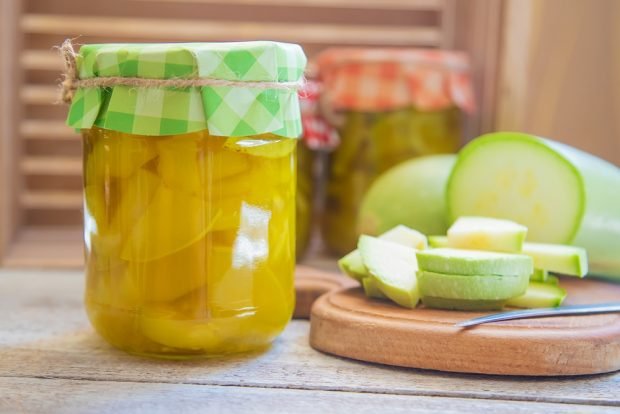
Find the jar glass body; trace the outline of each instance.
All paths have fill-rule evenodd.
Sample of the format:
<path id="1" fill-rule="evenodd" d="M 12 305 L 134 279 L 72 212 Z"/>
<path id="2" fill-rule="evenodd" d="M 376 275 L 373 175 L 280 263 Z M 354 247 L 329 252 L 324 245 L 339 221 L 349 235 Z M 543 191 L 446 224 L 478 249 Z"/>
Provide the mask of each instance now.
<path id="1" fill-rule="evenodd" d="M 185 358 L 211 356 L 247 351 L 267 346 L 284 328 L 293 313 L 294 303 L 296 140 L 269 135 L 234 138 L 211 136 L 206 131 L 170 136 L 141 136 L 94 128 L 83 131 L 84 152 L 85 238 L 87 272 L 86 309 L 93 326 L 112 345 L 132 353 L 167 358 Z"/>
<path id="2" fill-rule="evenodd" d="M 314 183 L 313 169 L 314 163 L 314 153 L 304 144 L 300 142 L 297 148 L 297 157 L 298 163 L 297 174 L 296 212 L 296 247 L 297 259 L 301 258 L 307 249 L 311 238 L 313 219 L 313 201 L 315 188 Z"/>
<path id="3" fill-rule="evenodd" d="M 367 112 L 349 111 L 344 114 L 344 125 L 339 129 L 341 144 L 331 153 L 328 161 L 325 206 L 322 219 L 322 236 L 327 249 L 340 256 L 356 248 L 358 234 L 357 229 L 358 209 L 365 193 L 372 182 L 379 174 L 401 162 L 417 156 L 456 152 L 460 144 L 462 128 L 461 112 L 458 108 L 453 107 L 443 110 L 425 112 L 411 108 L 401 109 L 385 112 Z"/>

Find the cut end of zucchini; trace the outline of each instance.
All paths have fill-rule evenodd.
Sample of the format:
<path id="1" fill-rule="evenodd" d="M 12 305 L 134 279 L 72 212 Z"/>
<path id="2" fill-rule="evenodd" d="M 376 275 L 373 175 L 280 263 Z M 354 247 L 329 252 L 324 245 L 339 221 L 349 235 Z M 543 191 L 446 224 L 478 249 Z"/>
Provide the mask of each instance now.
<path id="1" fill-rule="evenodd" d="M 378 238 L 393 243 L 417 249 L 422 249 L 427 248 L 427 240 L 425 235 L 415 230 L 403 225 L 399 225 L 380 235 Z M 338 260 L 338 264 L 341 271 L 357 281 L 361 282 L 365 277 L 370 276 L 363 262 L 360 252 L 356 249 Z"/>
<path id="2" fill-rule="evenodd" d="M 561 245 L 538 243 L 525 243 L 523 249 L 523 253 L 531 257 L 536 268 L 546 269 L 546 270 L 572 276 L 584 277 L 588 272 L 588 262 L 586 250 L 582 248 L 574 246 Z"/>
<path id="3" fill-rule="evenodd" d="M 481 275 L 454 275 L 423 271 L 418 271 L 417 275 L 419 292 L 422 297 L 429 297 L 460 300 L 483 301 L 494 301 L 505 300 L 519 296 L 525 293 L 528 285 L 529 275 L 511 276 Z"/>
<path id="4" fill-rule="evenodd" d="M 528 228 L 512 221 L 485 217 L 464 216 L 459 218 L 449 229 L 447 235 L 449 247 L 468 249 L 496 251 L 503 252 L 520 252 L 527 233 Z"/>
<path id="5" fill-rule="evenodd" d="M 421 251 L 416 252 L 419 268 L 423 270 L 434 272 L 447 274 L 466 275 L 498 275 L 502 276 L 521 275 L 526 275 L 529 277 L 533 270 L 532 260 L 528 255 L 501 253 L 484 251 L 447 248 L 438 248 Z"/>
<path id="6" fill-rule="evenodd" d="M 415 249 L 369 236 L 362 235 L 359 240 L 358 248 L 362 257 L 363 263 L 383 294 L 396 303 L 405 307 L 414 308 L 419 300 L 417 285 L 416 272 L 418 268 L 415 253 Z"/>
<path id="7" fill-rule="evenodd" d="M 430 247 L 435 248 L 448 247 L 448 240 L 447 236 L 439 235 L 431 235 L 429 236 L 428 237 L 428 243 Z"/>
<path id="8" fill-rule="evenodd" d="M 539 269 L 535 268 L 533 272 L 530 276 L 530 281 L 539 282 L 545 282 L 548 280 L 549 274 L 547 270 Z"/>
<path id="9" fill-rule="evenodd" d="M 338 264 L 341 271 L 350 277 L 360 282 L 368 275 L 367 270 L 363 263 L 362 258 L 358 250 L 355 250 L 338 260 Z"/>
<path id="10" fill-rule="evenodd" d="M 387 299 L 386 295 L 382 293 L 381 289 L 375 279 L 371 277 L 367 277 L 362 280 L 363 289 L 367 297 L 379 299 Z"/>
<path id="11" fill-rule="evenodd" d="M 534 282 L 530 282 L 525 293 L 518 297 L 508 300 L 506 304 L 508 306 L 523 308 L 536 308 L 557 307 L 561 305 L 566 296 L 566 291 L 559 286 L 547 283 Z"/>
<path id="12" fill-rule="evenodd" d="M 428 247 L 428 244 L 426 236 L 418 231 L 403 225 L 399 225 L 380 235 L 379 238 L 383 240 L 389 241 L 417 249 L 424 249 Z"/>
<path id="13" fill-rule="evenodd" d="M 573 164 L 548 144 L 546 140 L 526 134 L 505 132 L 483 135 L 469 143 L 460 153 L 447 185 L 448 214 L 454 220 L 461 216 L 482 216 L 509 219 L 524 225 L 529 229 L 528 237 L 532 240 L 553 243 L 571 243 L 580 225 L 585 207 L 585 193 L 583 179 Z"/>

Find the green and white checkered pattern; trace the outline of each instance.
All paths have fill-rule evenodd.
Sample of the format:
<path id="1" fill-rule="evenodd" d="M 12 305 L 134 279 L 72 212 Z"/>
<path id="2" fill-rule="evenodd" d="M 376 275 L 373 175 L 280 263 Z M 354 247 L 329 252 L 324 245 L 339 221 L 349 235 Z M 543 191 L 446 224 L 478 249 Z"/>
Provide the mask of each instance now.
<path id="1" fill-rule="evenodd" d="M 208 129 L 212 135 L 227 136 L 244 136 L 268 133 L 294 138 L 301 135 L 301 119 L 297 91 L 291 90 L 222 86 L 182 88 L 141 88 L 122 86 L 109 88 L 78 88 L 73 99 L 67 121 L 68 126 L 78 129 L 87 129 L 93 126 L 140 135 L 173 135 Z M 300 46 L 277 42 L 258 41 L 233 43 L 143 44 L 113 44 L 85 45 L 81 47 L 77 60 L 80 79 L 117 76 L 162 79 L 203 77 L 234 81 L 263 82 L 296 82 L 302 78 L 306 63 L 306 58 Z"/>

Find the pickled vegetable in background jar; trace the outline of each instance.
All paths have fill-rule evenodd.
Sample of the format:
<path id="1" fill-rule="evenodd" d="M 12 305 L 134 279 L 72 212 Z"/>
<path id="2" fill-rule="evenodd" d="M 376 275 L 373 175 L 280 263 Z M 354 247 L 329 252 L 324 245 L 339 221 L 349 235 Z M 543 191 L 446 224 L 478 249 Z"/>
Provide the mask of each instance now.
<path id="1" fill-rule="evenodd" d="M 315 185 L 314 184 L 314 173 L 313 169 L 314 163 L 314 152 L 302 141 L 298 144 L 297 153 L 297 182 L 296 205 L 296 256 L 298 260 L 304 255 L 309 245 L 312 234 L 313 217 L 314 213 L 313 205 Z"/>
<path id="2" fill-rule="evenodd" d="M 340 136 L 340 144 L 330 155 L 328 163 L 325 203 L 322 221 L 322 236 L 328 250 L 341 255 L 355 248 L 358 234 L 357 215 L 361 199 L 371 183 L 380 173 L 401 162 L 416 156 L 455 152 L 460 145 L 463 121 L 462 112 L 473 110 L 473 96 L 466 56 L 458 52 L 402 49 L 365 49 L 327 49 L 318 58 L 320 78 L 323 83 L 322 102 L 323 116 L 334 125 Z"/>
<path id="3" fill-rule="evenodd" d="M 297 259 L 302 258 L 307 249 L 312 236 L 316 211 L 315 206 L 315 201 L 318 196 L 316 183 L 319 179 L 317 171 L 322 154 L 338 145 L 338 135 L 319 114 L 319 101 L 321 86 L 316 80 L 307 80 L 299 93 L 303 128 L 303 135 L 298 147 L 298 169 L 297 192 L 297 218 L 296 222 L 297 230 Z"/>
<path id="4" fill-rule="evenodd" d="M 84 146 L 84 234 L 86 250 L 86 310 L 94 328 L 113 345 L 130 353 L 167 358 L 189 358 L 247 351 L 267 346 L 283 329 L 291 317 L 294 307 L 296 140 L 302 131 L 297 91 L 307 59 L 298 45 L 270 42 L 225 43 L 83 45 L 77 58 L 76 78 L 64 84 L 76 87 L 67 124 L 82 131 Z"/>

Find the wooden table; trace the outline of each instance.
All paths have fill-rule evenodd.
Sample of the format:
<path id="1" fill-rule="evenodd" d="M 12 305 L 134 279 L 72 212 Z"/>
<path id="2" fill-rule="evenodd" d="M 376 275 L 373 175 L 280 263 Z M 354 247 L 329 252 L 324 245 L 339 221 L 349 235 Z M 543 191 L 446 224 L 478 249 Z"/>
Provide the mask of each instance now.
<path id="1" fill-rule="evenodd" d="M 0 270 L 0 412 L 15 413 L 95 412 L 99 413 L 191 411 L 274 413 L 341 412 L 345 413 L 414 412 L 453 413 L 476 412 L 527 413 L 620 412 L 620 373 L 586 377 L 529 379 L 455 374 L 388 367 L 337 358 L 319 353 L 308 346 L 308 321 L 293 321 L 269 351 L 261 354 L 187 362 L 159 361 L 132 357 L 110 347 L 91 331 L 82 307 L 83 278 L 79 272 L 21 271 Z"/>

